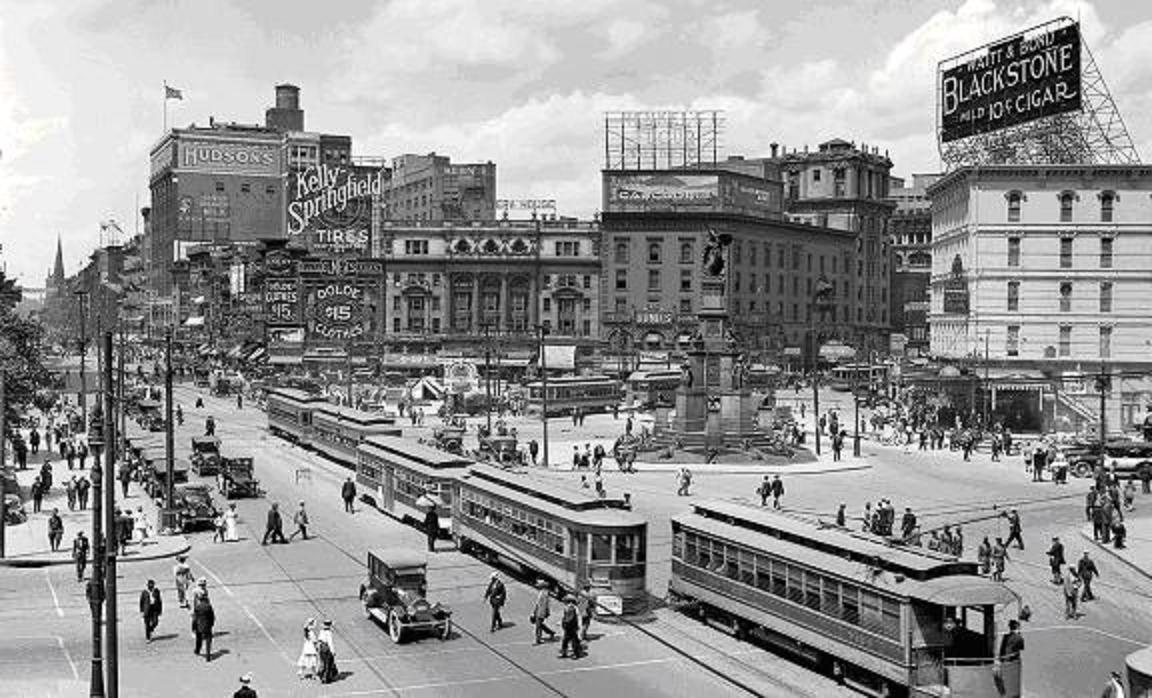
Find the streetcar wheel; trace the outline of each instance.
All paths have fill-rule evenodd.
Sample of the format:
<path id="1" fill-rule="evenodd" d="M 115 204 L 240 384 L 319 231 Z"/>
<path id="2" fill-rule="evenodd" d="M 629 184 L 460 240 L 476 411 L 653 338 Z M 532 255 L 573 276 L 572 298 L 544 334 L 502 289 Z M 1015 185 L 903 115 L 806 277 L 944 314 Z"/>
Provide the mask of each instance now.
<path id="1" fill-rule="evenodd" d="M 444 641 L 450 639 L 452 632 L 452 623 L 451 619 L 447 619 L 444 623 L 440 635 L 441 640 Z"/>
<path id="2" fill-rule="evenodd" d="M 1075 464 L 1073 472 L 1075 476 L 1081 478 L 1086 478 L 1090 476 L 1092 472 L 1092 468 L 1090 463 L 1082 461 Z"/>
<path id="3" fill-rule="evenodd" d="M 400 624 L 400 622 L 395 611 L 390 611 L 389 616 L 388 629 L 391 640 L 396 644 L 402 643 L 403 639 L 403 630 Z"/>

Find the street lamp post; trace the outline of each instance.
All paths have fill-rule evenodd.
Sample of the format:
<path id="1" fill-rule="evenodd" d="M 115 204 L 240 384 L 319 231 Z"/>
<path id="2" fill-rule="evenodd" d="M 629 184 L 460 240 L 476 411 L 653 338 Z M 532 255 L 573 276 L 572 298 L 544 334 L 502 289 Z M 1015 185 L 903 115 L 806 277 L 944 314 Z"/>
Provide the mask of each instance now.
<path id="1" fill-rule="evenodd" d="M 541 391 L 542 409 L 541 413 L 542 429 L 543 464 L 546 469 L 549 465 L 548 413 L 547 370 L 545 352 L 545 343 L 544 339 L 549 330 L 542 323 L 536 327 L 539 339 L 539 361 L 541 376 Z"/>
<path id="2" fill-rule="evenodd" d="M 92 489 L 92 538 L 91 542 L 92 570 L 86 589 L 91 612 L 91 636 L 92 650 L 90 684 L 90 698 L 104 698 L 102 636 L 102 619 L 104 596 L 104 569 L 106 544 L 103 534 L 103 472 L 101 466 L 101 457 L 104 445 L 104 420 L 101 403 L 97 401 L 94 408 L 91 425 L 85 424 L 88 435 L 88 442 L 93 458 L 93 463 L 90 474 Z"/>
<path id="3" fill-rule="evenodd" d="M 165 448 L 166 460 L 165 499 L 165 510 L 171 517 L 171 512 L 174 507 L 173 498 L 174 461 L 173 391 L 172 350 L 172 327 L 170 326 L 166 329 L 165 338 Z"/>
<path id="4" fill-rule="evenodd" d="M 77 296 L 80 308 L 79 313 L 79 330 L 80 334 L 79 345 L 81 362 L 80 369 L 81 416 L 83 428 L 87 431 L 88 425 L 88 419 L 86 385 L 86 363 L 87 343 L 85 325 L 85 319 L 86 313 L 85 304 L 88 294 L 86 290 L 78 290 L 73 293 Z"/>
<path id="5" fill-rule="evenodd" d="M 114 470 L 116 451 L 115 422 L 113 416 L 114 393 L 112 359 L 112 332 L 104 332 L 103 337 L 104 408 L 105 456 L 105 526 L 107 530 L 105 594 L 106 612 L 105 632 L 108 654 L 106 666 L 106 685 L 108 698 L 118 698 L 118 654 L 117 555 L 117 538 L 115 496 L 115 474 Z"/>
<path id="6" fill-rule="evenodd" d="M 492 409 L 491 402 L 492 398 L 491 385 L 491 370 L 490 361 L 491 355 L 490 332 L 491 323 L 486 321 L 482 325 L 484 333 L 485 349 L 485 378 L 486 400 L 486 421 L 488 434 L 491 435 L 492 431 Z"/>

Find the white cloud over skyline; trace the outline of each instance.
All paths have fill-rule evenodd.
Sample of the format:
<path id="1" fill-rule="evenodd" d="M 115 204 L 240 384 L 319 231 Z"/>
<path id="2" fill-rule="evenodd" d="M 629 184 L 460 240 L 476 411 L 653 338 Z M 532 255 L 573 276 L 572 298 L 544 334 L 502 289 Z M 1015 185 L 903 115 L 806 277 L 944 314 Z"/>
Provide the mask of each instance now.
<path id="1" fill-rule="evenodd" d="M 773 141 L 793 148 L 839 137 L 887 149 L 899 175 L 939 169 L 934 133 L 935 71 L 938 60 L 1060 15 L 1077 17 L 1140 151 L 1152 158 L 1152 8 L 1137 0 L 1117 2 L 970 0 L 767 3 L 745 0 L 656 2 L 619 0 L 515 2 L 508 0 L 355 0 L 339 3 L 209 0 L 133 3 L 122 0 L 0 0 L 0 239 L 10 275 L 38 287 L 52 261 L 57 233 L 63 238 L 67 272 L 72 274 L 98 241 L 98 221 L 112 216 L 132 232 L 136 205 L 148 205 L 148 149 L 161 135 L 163 80 L 185 91 L 185 101 L 171 103 L 170 124 L 207 123 L 208 118 L 260 123 L 278 82 L 300 85 L 308 130 L 352 135 L 355 154 L 385 156 L 436 151 L 459 161 L 495 161 L 500 197 L 555 197 L 564 213 L 589 217 L 599 206 L 604 110 L 634 108 L 719 108 L 727 110 L 726 153 L 761 156 Z"/>

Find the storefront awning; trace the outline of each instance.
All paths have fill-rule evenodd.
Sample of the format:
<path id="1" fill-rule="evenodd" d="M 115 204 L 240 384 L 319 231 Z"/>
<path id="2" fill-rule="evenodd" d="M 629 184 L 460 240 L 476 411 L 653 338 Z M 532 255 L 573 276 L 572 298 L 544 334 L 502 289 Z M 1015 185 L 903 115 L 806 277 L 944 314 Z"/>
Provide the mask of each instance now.
<path id="1" fill-rule="evenodd" d="M 255 361 L 259 359 L 265 355 L 266 351 L 264 347 L 258 347 L 246 357 L 246 361 Z"/>
<path id="2" fill-rule="evenodd" d="M 194 316 L 186 319 L 184 323 L 183 323 L 185 327 L 198 327 L 204 325 L 205 319 L 203 316 Z"/>
<path id="3" fill-rule="evenodd" d="M 571 345 L 548 346 L 547 344 L 544 348 L 544 357 L 548 370 L 575 370 L 575 355 L 576 347 Z"/>
<path id="4" fill-rule="evenodd" d="M 191 301 L 192 304 L 197 305 L 203 304 L 206 300 L 204 296 L 196 296 Z"/>
<path id="5" fill-rule="evenodd" d="M 269 358 L 269 363 L 279 365 L 298 365 L 303 363 L 303 357 L 299 355 L 271 355 Z"/>

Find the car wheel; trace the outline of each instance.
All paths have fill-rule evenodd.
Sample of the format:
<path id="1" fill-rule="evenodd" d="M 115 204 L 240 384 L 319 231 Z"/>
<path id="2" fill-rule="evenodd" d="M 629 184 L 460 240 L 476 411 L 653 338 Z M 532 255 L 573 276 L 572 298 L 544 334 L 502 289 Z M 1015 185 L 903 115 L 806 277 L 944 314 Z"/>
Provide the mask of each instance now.
<path id="1" fill-rule="evenodd" d="M 397 614 L 393 609 L 389 614 L 388 630 L 391 640 L 396 644 L 402 644 L 404 633 Z"/>
<path id="2" fill-rule="evenodd" d="M 1090 476 L 1092 472 L 1092 468 L 1091 464 L 1085 461 L 1079 461 L 1073 467 L 1073 472 L 1076 477 L 1082 478 L 1086 478 Z"/>
<path id="3" fill-rule="evenodd" d="M 452 622 L 450 618 L 449 619 L 445 619 L 440 635 L 441 640 L 447 640 L 451 638 L 452 632 Z"/>

